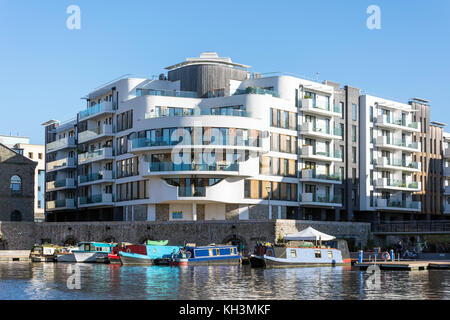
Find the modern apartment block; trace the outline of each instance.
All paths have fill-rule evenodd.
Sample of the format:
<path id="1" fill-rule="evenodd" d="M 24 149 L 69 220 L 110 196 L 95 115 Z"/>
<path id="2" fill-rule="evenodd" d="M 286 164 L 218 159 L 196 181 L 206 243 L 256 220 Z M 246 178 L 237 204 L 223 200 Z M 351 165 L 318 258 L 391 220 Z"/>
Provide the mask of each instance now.
<path id="1" fill-rule="evenodd" d="M 413 120 L 421 124 L 421 132 L 414 132 L 414 141 L 418 141 L 421 146 L 420 152 L 414 153 L 414 161 L 421 162 L 421 172 L 417 174 L 417 181 L 421 181 L 421 190 L 414 194 L 414 201 L 418 201 L 422 203 L 422 210 L 420 215 L 416 215 L 415 219 L 427 219 L 435 218 L 441 214 L 443 209 L 442 207 L 443 201 L 442 196 L 443 174 L 443 151 L 442 153 L 443 130 L 444 124 L 430 121 L 430 106 L 427 100 L 415 98 L 409 102 L 414 111 Z"/>
<path id="2" fill-rule="evenodd" d="M 43 145 L 30 144 L 30 138 L 26 137 L 0 135 L 0 142 L 11 149 L 29 159 L 37 163 L 35 171 L 35 179 L 34 186 L 35 190 L 34 201 L 34 220 L 39 222 L 45 220 L 44 208 L 45 204 L 44 193 L 45 195 L 45 146 Z"/>
<path id="3" fill-rule="evenodd" d="M 414 110 L 411 105 L 363 94 L 360 98 L 361 108 L 361 146 L 360 151 L 361 163 L 360 167 L 361 181 L 360 210 L 362 215 L 372 215 L 372 221 L 409 220 L 411 213 L 421 213 L 421 202 L 414 199 L 413 194 L 422 190 L 422 182 L 417 178 L 422 169 L 414 154 L 421 151 L 421 142 L 416 141 L 414 134 L 421 132 L 422 123 L 415 121 Z"/>
<path id="4" fill-rule="evenodd" d="M 283 218 L 340 221 L 385 221 L 407 219 L 422 214 L 422 205 L 416 197 L 423 189 L 420 136 L 424 126 L 421 119 L 416 120 L 417 112 L 415 103 L 405 104 L 369 95 L 360 95 L 360 89 L 329 81 L 321 83 L 286 74 L 279 73 L 268 76 L 249 72 L 250 67 L 209 52 L 167 67 L 167 74 L 161 74 L 158 79 L 131 77 L 115 80 L 86 95 L 87 107 L 72 120 L 62 123 L 53 120 L 46 123 L 46 212 L 48 221 L 102 220 L 151 221 L 206 220 L 266 220 Z"/>

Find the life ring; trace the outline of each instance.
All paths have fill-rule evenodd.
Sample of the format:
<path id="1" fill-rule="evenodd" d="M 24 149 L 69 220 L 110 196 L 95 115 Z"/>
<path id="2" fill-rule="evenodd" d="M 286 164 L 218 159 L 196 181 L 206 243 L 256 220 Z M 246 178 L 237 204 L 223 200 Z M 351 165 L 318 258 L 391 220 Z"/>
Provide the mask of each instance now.
<path id="1" fill-rule="evenodd" d="M 386 260 L 390 260 L 390 254 L 388 252 L 384 252 L 381 257 L 382 257 L 382 259 Z"/>

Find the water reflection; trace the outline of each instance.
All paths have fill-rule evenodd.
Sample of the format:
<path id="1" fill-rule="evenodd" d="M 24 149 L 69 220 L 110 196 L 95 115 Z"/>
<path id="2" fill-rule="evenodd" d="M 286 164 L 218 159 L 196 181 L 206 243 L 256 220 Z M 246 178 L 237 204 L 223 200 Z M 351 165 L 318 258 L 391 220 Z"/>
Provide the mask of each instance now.
<path id="1" fill-rule="evenodd" d="M 0 262 L 0 299 L 170 299 L 253 299 L 257 300 L 272 299 L 300 300 L 339 299 L 450 299 L 450 270 L 410 271 L 381 271 L 379 289 L 367 285 L 368 273 L 347 267 L 256 269 L 245 266 L 195 266 L 183 267 L 149 266 L 128 266 L 97 264 L 41 263 L 8 262 Z M 76 267 L 79 273 L 81 290 L 68 289 L 67 283 L 70 267 Z"/>

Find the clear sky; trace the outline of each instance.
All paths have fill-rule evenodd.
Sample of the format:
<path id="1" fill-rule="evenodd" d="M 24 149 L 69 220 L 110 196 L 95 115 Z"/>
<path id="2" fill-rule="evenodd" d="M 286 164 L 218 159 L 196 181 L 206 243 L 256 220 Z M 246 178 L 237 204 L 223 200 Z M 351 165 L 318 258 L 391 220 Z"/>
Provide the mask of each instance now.
<path id="1" fill-rule="evenodd" d="M 233 1 L 196 0 L 140 1 L 72 0 L 44 1 L 0 0 L 0 134 L 29 136 L 32 143 L 44 143 L 44 129 L 40 124 L 50 119 L 67 120 L 86 107 L 80 98 L 99 85 L 125 74 L 137 74 L 150 77 L 164 72 L 164 67 L 198 56 L 202 51 L 215 51 L 221 56 L 231 57 L 234 61 L 252 66 L 251 71 L 264 72 L 284 71 L 315 78 L 317 73 L 320 81 L 326 79 L 361 88 L 368 93 L 405 102 L 414 96 L 431 100 L 431 119 L 450 124 L 449 100 L 450 86 L 450 1 L 446 0 L 370 0 L 323 0 Z M 70 30 L 66 27 L 67 7 L 73 4 L 81 8 L 81 30 Z M 368 30 L 366 22 L 369 16 L 366 11 L 370 5 L 378 5 L 381 10 L 381 30 Z"/>

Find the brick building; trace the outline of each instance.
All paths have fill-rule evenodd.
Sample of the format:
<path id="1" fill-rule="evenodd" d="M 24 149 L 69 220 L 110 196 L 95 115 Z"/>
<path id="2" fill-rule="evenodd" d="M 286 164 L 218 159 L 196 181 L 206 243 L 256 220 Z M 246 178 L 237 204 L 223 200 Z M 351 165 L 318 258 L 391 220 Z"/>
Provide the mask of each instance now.
<path id="1" fill-rule="evenodd" d="M 0 143 L 0 221 L 34 221 L 34 196 L 35 170 L 37 163 L 28 159 L 5 146 Z"/>

